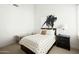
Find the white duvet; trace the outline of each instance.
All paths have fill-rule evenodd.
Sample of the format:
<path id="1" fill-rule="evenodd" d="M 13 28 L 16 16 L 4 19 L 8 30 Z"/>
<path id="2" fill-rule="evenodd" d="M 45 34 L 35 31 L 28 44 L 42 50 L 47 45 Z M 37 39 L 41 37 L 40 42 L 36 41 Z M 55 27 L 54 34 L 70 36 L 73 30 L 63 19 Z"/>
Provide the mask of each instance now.
<path id="1" fill-rule="evenodd" d="M 31 50 L 35 53 L 38 54 L 47 53 L 47 52 L 51 47 L 54 43 L 55 41 L 55 36 L 53 35 L 46 35 L 37 34 L 33 35 L 27 36 L 20 40 L 22 41 L 18 42 L 22 45 L 23 45 Z"/>

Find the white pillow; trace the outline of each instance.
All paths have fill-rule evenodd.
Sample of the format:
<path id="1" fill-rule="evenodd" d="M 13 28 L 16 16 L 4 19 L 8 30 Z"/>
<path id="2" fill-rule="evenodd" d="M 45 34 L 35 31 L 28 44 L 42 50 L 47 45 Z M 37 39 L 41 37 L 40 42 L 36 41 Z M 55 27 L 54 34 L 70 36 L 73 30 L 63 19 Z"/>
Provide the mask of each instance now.
<path id="1" fill-rule="evenodd" d="M 43 35 L 47 35 L 47 30 L 46 29 L 42 29 L 41 34 Z"/>
<path id="2" fill-rule="evenodd" d="M 55 31 L 53 29 L 51 30 L 46 30 L 46 35 L 54 35 Z M 42 28 L 39 32 L 40 35 L 41 33 L 43 29 Z"/>
<path id="3" fill-rule="evenodd" d="M 54 35 L 55 31 L 51 30 L 47 30 L 47 33 L 45 34 L 50 35 Z"/>

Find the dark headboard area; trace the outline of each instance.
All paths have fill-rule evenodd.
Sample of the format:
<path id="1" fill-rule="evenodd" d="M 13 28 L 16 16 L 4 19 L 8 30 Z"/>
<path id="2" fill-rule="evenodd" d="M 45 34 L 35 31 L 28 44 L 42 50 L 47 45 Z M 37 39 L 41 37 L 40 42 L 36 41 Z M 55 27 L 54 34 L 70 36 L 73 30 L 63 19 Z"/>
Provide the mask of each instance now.
<path id="1" fill-rule="evenodd" d="M 52 30 L 52 28 L 40 28 L 43 29 Z"/>

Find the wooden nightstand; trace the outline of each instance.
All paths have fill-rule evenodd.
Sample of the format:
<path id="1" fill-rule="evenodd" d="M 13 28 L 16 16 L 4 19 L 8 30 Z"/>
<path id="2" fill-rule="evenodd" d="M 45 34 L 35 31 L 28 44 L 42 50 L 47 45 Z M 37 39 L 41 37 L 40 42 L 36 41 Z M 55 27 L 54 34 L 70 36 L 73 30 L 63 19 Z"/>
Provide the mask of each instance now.
<path id="1" fill-rule="evenodd" d="M 64 35 L 58 34 L 60 35 L 56 35 L 56 46 L 70 50 L 70 36 Z"/>

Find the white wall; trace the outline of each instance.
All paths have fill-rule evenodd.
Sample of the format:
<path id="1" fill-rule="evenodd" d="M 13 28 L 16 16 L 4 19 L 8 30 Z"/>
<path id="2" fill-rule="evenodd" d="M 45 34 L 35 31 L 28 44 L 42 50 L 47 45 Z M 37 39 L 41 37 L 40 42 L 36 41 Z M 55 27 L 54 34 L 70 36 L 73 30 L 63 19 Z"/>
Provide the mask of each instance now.
<path id="1" fill-rule="evenodd" d="M 46 20 L 46 16 L 50 15 L 48 14 L 52 14 L 56 16 L 57 16 L 58 20 L 56 21 L 57 23 L 57 25 L 62 24 L 66 26 L 67 28 L 68 26 L 67 32 L 69 32 L 65 34 L 69 34 L 71 37 L 70 42 L 71 40 L 71 47 L 74 48 L 79 48 L 78 43 L 79 41 L 76 36 L 77 36 L 77 32 L 76 29 L 77 31 L 76 27 L 77 29 L 76 24 L 76 18 L 77 20 L 76 16 L 77 10 L 76 5 L 62 5 L 64 4 L 60 5 L 52 5 L 54 4 L 50 5 L 46 5 L 42 4 L 44 5 L 19 5 L 19 7 L 15 7 L 11 5 L 0 5 L 0 47 L 2 47 L 9 44 L 14 42 L 14 40 L 13 36 L 18 35 L 23 35 L 29 33 L 31 33 L 35 31 L 39 31 L 41 27 L 41 26 L 44 22 Z"/>
<path id="2" fill-rule="evenodd" d="M 76 27 L 77 25 L 77 31 L 78 37 L 77 35 L 78 39 L 77 38 L 78 41 L 77 42 L 79 46 L 79 4 L 77 4 L 76 7 L 77 11 L 76 9 L 77 13 L 76 11 L 77 15 L 77 22 L 76 20 L 77 24 Z"/>
<path id="3" fill-rule="evenodd" d="M 55 15 L 56 17 L 57 15 L 57 19 L 58 18 L 56 22 L 57 22 L 57 25 L 60 25 L 61 24 L 65 26 L 66 27 L 67 27 L 66 31 L 68 32 L 66 34 L 70 35 L 71 39 L 70 38 L 71 47 L 74 48 L 79 48 L 78 44 L 79 45 L 78 43 L 79 41 L 78 42 L 76 35 L 77 37 L 76 26 L 76 5 L 67 5 L 69 4 L 65 5 L 61 4 L 63 5 L 52 5 L 54 4 L 50 5 L 52 4 L 47 5 L 46 3 L 46 5 L 44 4 L 42 5 L 36 5 L 36 20 L 38 21 L 35 21 L 39 24 L 35 26 L 37 27 L 35 28 L 38 28 L 39 29 L 46 19 L 46 15 L 47 16 L 51 14 Z"/>
<path id="4" fill-rule="evenodd" d="M 77 35 L 78 33 L 78 40 L 79 38 L 79 5 L 77 5 L 77 19 L 78 17 L 77 24 L 77 30 L 78 28 L 77 32 L 78 31 Z"/>
<path id="5" fill-rule="evenodd" d="M 34 30 L 34 5 L 19 5 L 19 7 L 16 7 L 9 4 L 10 5 L 0 5 L 0 47 L 2 47 L 9 44 L 14 42 L 13 36 L 18 35 L 22 35 L 33 32 Z"/>

